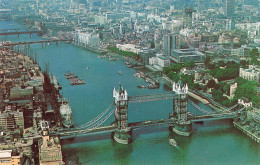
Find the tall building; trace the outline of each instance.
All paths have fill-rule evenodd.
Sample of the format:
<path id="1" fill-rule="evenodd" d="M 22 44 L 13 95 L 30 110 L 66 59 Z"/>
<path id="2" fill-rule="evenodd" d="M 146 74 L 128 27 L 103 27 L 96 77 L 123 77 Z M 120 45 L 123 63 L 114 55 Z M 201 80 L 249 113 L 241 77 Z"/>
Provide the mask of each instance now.
<path id="1" fill-rule="evenodd" d="M 184 27 L 187 28 L 192 28 L 192 15 L 194 11 L 192 7 L 189 7 L 185 8 L 184 19 L 185 21 L 184 24 L 185 22 Z"/>
<path id="2" fill-rule="evenodd" d="M 230 18 L 231 17 L 234 15 L 234 0 L 226 0 L 225 9 L 225 15 Z"/>
<path id="3" fill-rule="evenodd" d="M 171 54 L 172 50 L 176 49 L 176 35 L 171 35 L 171 34 L 169 35 L 164 35 L 163 38 L 163 52 L 165 56 L 171 56 L 172 52 Z"/>

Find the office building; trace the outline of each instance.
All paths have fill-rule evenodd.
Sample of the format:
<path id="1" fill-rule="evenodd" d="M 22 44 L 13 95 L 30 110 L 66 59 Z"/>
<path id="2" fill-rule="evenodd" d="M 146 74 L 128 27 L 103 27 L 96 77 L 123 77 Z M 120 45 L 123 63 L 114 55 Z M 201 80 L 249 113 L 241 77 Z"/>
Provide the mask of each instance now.
<path id="1" fill-rule="evenodd" d="M 164 35 L 163 38 L 163 51 L 164 55 L 168 57 L 171 56 L 173 50 L 176 49 L 176 35 Z"/>
<path id="2" fill-rule="evenodd" d="M 195 50 L 196 49 L 175 49 L 170 57 L 171 60 L 177 63 L 179 63 L 192 62 L 192 61 L 196 63 L 200 63 L 204 62 L 205 58 L 205 55 L 204 54 L 200 52 Z"/>
<path id="3" fill-rule="evenodd" d="M 234 0 L 226 0 L 225 7 L 225 15 L 229 18 L 231 18 L 234 14 Z"/>

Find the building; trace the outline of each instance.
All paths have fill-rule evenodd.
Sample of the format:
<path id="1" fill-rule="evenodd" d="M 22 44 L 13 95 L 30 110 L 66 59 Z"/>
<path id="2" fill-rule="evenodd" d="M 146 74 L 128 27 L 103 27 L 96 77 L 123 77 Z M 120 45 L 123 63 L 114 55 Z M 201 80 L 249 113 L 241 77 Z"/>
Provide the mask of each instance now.
<path id="1" fill-rule="evenodd" d="M 170 65 L 170 59 L 168 57 L 161 55 L 156 55 L 158 56 L 149 58 L 149 65 L 156 66 L 156 65 L 160 67 L 159 68 L 169 67 Z"/>
<path id="2" fill-rule="evenodd" d="M 229 18 L 231 18 L 234 14 L 234 0 L 226 0 L 225 7 L 225 15 Z"/>
<path id="3" fill-rule="evenodd" d="M 170 55 L 170 59 L 175 62 L 178 63 L 192 62 L 192 61 L 196 63 L 200 63 L 204 62 L 205 58 L 205 54 L 201 53 L 202 52 L 197 51 L 194 49 L 175 49 L 174 51 L 173 49 L 173 53 L 171 57 Z"/>
<path id="4" fill-rule="evenodd" d="M 135 46 L 137 45 L 131 44 L 117 44 L 116 47 L 120 50 L 130 52 L 137 54 L 141 51 L 140 47 Z"/>
<path id="5" fill-rule="evenodd" d="M 103 25 L 107 23 L 106 17 L 104 16 L 98 15 L 100 16 L 96 16 L 94 17 L 95 19 L 95 24 Z"/>
<path id="6" fill-rule="evenodd" d="M 106 19 L 109 20 L 109 19 L 116 20 L 127 17 L 128 19 L 130 16 L 130 12 L 121 12 L 119 13 L 107 13 L 106 15 Z"/>
<path id="7" fill-rule="evenodd" d="M 165 67 L 169 67 L 170 65 L 170 59 L 164 56 L 158 56 L 158 65 L 164 68 Z"/>
<path id="8" fill-rule="evenodd" d="M 245 46 L 240 47 L 242 48 L 235 49 L 231 49 L 231 56 L 242 58 L 245 57 Z"/>
<path id="9" fill-rule="evenodd" d="M 97 34 L 90 32 L 86 32 L 79 30 L 77 30 L 75 36 L 76 34 L 75 38 L 76 42 L 80 45 L 94 47 L 98 47 L 99 45 L 99 34 Z"/>
<path id="10" fill-rule="evenodd" d="M 23 130 L 24 128 L 24 119 L 23 114 L 22 112 L 12 111 L 3 111 L 5 112 L 0 112 L 0 128 L 5 129 L 12 129 L 19 128 Z"/>
<path id="11" fill-rule="evenodd" d="M 3 165 L 21 165 L 21 158 L 18 154 L 18 157 L 17 155 L 13 155 L 12 150 L 0 150 L 0 164 Z"/>
<path id="12" fill-rule="evenodd" d="M 49 137 L 48 135 L 44 135 L 42 140 L 40 141 L 39 142 L 39 157 L 40 165 L 49 165 L 51 164 L 60 165 L 64 164 L 62 160 L 62 155 L 60 142 L 58 137 Z"/>
<path id="13" fill-rule="evenodd" d="M 168 57 L 171 56 L 172 50 L 176 49 L 176 35 L 164 35 L 163 38 L 163 51 L 164 55 Z"/>
<path id="14" fill-rule="evenodd" d="M 230 97 L 233 98 L 233 97 L 238 86 L 237 87 L 237 83 L 236 83 L 232 85 L 230 85 Z"/>
<path id="15" fill-rule="evenodd" d="M 260 70 L 259 66 L 258 68 L 252 65 L 249 65 L 249 69 L 245 69 L 241 68 L 240 67 L 239 76 L 250 81 L 255 81 L 259 82 L 260 78 Z"/>
<path id="16" fill-rule="evenodd" d="M 32 99 L 33 95 L 33 88 L 32 86 L 26 87 L 21 86 L 23 87 L 16 86 L 18 87 L 12 87 L 10 91 L 10 100 L 21 100 Z"/>
<path id="17" fill-rule="evenodd" d="M 194 11 L 192 7 L 188 7 L 186 8 L 185 9 L 185 13 L 184 17 L 185 23 L 184 27 L 187 28 L 191 29 L 192 27 L 192 17 L 193 11 Z"/>
<path id="18" fill-rule="evenodd" d="M 234 18 L 232 19 L 227 19 L 226 24 L 226 30 L 230 31 L 235 29 L 235 22 Z"/>

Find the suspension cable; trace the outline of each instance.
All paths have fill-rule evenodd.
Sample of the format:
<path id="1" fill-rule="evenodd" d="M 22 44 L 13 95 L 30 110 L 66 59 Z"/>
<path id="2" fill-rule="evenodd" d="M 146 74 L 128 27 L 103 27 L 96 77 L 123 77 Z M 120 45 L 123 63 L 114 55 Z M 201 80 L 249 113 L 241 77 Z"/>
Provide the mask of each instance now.
<path id="1" fill-rule="evenodd" d="M 80 129 L 83 128 L 87 127 L 91 125 L 97 121 L 105 115 L 111 108 L 113 104 L 113 102 L 106 110 L 93 119 L 86 123 L 82 125 L 77 127 L 78 128 Z"/>

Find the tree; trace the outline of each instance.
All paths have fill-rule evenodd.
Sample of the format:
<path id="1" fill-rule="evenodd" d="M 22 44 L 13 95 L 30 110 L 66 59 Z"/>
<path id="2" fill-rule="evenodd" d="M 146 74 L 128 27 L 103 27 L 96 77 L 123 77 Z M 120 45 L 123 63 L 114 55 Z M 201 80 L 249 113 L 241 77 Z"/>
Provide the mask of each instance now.
<path id="1" fill-rule="evenodd" d="M 178 73 L 182 67 L 181 64 L 174 64 L 170 66 L 170 70 L 174 71 L 174 72 Z"/>
<path id="2" fill-rule="evenodd" d="M 209 88 L 214 88 L 216 86 L 216 82 L 212 79 L 208 81 L 207 86 Z"/>
<path id="3" fill-rule="evenodd" d="M 256 86 L 252 83 L 246 83 L 242 85 L 237 88 L 235 92 L 235 98 L 239 99 L 243 97 L 247 98 L 249 101 L 256 100 L 257 100 L 257 99 L 253 97 L 257 97 Z M 258 96 L 258 103 L 260 99 L 259 98 Z"/>
<path id="4" fill-rule="evenodd" d="M 213 99 L 218 102 L 221 102 L 225 100 L 226 99 L 223 95 L 223 92 L 219 90 L 213 90 L 212 95 Z"/>
<path id="5" fill-rule="evenodd" d="M 248 82 L 248 80 L 241 78 L 243 77 L 238 77 L 235 79 L 235 83 L 236 82 L 238 86 L 240 86 Z"/>
<path id="6" fill-rule="evenodd" d="M 174 71 L 171 71 L 166 75 L 170 78 L 172 78 L 173 75 L 176 74 Z"/>
<path id="7" fill-rule="evenodd" d="M 170 78 L 174 81 L 177 82 L 180 78 L 179 74 L 175 74 Z"/>
<path id="8" fill-rule="evenodd" d="M 258 49 L 257 48 L 253 48 L 250 52 L 250 57 L 258 57 L 259 55 Z"/>
<path id="9" fill-rule="evenodd" d="M 245 60 L 241 60 L 240 62 L 240 66 L 245 69 L 246 69 L 248 64 L 250 64 Z"/>
<path id="10" fill-rule="evenodd" d="M 224 67 L 225 65 L 224 61 L 218 61 L 218 66 L 220 67 Z"/>
<path id="11" fill-rule="evenodd" d="M 192 62 L 186 62 L 182 65 L 186 68 L 189 69 L 191 69 L 195 67 L 195 65 L 194 61 L 190 61 Z"/>
<path id="12" fill-rule="evenodd" d="M 258 62 L 257 58 L 259 55 L 258 49 L 257 48 L 253 48 L 250 52 L 250 58 L 251 56 L 250 64 L 255 65 L 259 65 L 259 60 Z"/>
<path id="13" fill-rule="evenodd" d="M 210 62 L 210 57 L 207 56 L 205 59 L 204 63 L 206 67 Z"/>

